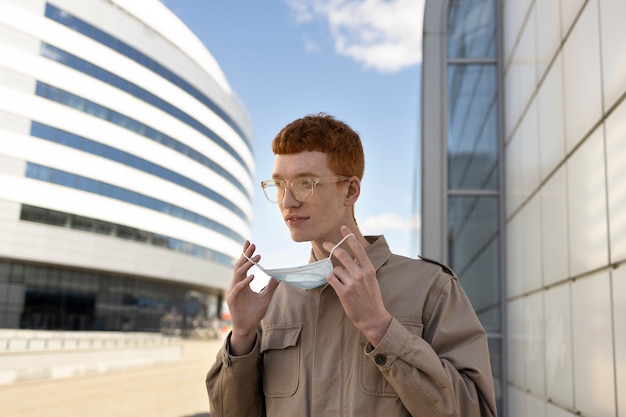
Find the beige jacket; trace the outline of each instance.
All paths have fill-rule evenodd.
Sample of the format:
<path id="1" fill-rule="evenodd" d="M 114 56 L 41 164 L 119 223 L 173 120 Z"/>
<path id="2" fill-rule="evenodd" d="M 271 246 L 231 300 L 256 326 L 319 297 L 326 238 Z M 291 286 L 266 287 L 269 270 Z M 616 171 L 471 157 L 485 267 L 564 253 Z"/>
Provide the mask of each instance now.
<path id="1" fill-rule="evenodd" d="M 206 383 L 213 417 L 238 416 L 296 417 L 315 416 L 380 416 L 385 417 L 408 416 L 461 416 L 466 417 L 495 416 L 495 402 L 486 335 L 456 277 L 446 268 L 429 261 L 410 259 L 392 254 L 383 236 L 367 238 L 372 243 L 366 250 L 376 270 L 385 306 L 394 318 L 381 343 L 375 349 L 354 326 L 343 310 L 341 303 L 330 285 L 307 291 L 282 283 L 277 288 L 267 313 L 261 324 L 253 351 L 248 356 L 234 357 L 228 354 L 228 338 L 207 376 Z"/>

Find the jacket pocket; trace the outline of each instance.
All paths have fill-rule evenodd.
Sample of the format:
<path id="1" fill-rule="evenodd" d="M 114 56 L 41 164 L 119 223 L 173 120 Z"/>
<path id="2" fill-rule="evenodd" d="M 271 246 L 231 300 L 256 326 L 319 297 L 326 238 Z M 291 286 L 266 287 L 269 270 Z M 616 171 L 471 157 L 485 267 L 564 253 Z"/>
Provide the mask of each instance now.
<path id="1" fill-rule="evenodd" d="M 379 368 L 369 357 L 365 356 L 365 350 L 369 342 L 367 338 L 361 333 L 359 337 L 362 353 L 359 357 L 359 384 L 362 390 L 365 394 L 382 397 L 398 397 L 397 393 L 383 375 Z M 408 322 L 399 320 L 401 324 L 414 335 L 422 337 L 423 323 Z"/>
<path id="2" fill-rule="evenodd" d="M 288 397 L 294 395 L 297 389 L 299 380 L 300 356 L 300 347 L 299 342 L 302 329 L 302 324 L 288 324 L 264 328 L 260 348 L 263 359 L 263 384 L 264 394 L 269 397 Z"/>

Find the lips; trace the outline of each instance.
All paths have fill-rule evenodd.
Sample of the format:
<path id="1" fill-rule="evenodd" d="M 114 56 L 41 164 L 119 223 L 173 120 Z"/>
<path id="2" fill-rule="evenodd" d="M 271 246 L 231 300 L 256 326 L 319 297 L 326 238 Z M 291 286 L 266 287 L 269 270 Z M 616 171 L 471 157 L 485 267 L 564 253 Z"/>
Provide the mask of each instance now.
<path id="1" fill-rule="evenodd" d="M 308 217 L 304 216 L 290 215 L 286 215 L 284 218 L 286 223 L 289 224 L 298 224 L 308 219 Z"/>

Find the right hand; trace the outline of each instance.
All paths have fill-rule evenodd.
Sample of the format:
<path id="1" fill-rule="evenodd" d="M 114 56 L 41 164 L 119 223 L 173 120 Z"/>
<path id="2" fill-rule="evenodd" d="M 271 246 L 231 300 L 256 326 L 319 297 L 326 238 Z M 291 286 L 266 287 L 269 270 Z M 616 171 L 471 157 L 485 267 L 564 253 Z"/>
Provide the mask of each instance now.
<path id="1" fill-rule="evenodd" d="M 251 289 L 250 285 L 255 275 L 246 275 L 253 264 L 242 255 L 235 265 L 234 275 L 227 293 L 226 300 L 231 317 L 232 325 L 232 332 L 230 340 L 230 353 L 234 356 L 241 356 L 250 353 L 254 345 L 258 326 L 265 314 L 275 290 L 279 286 L 279 281 L 271 277 L 266 287 L 259 294 Z M 260 262 L 260 255 L 253 256 L 255 249 L 255 245 L 246 240 L 243 249 L 244 253 L 255 262 Z"/>

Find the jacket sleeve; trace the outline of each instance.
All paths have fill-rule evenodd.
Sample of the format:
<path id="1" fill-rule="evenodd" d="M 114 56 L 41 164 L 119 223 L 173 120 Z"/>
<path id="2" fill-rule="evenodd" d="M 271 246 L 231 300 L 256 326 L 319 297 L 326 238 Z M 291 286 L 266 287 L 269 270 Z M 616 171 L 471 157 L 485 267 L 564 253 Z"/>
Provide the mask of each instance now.
<path id="1" fill-rule="evenodd" d="M 260 334 L 257 333 L 257 337 L 254 348 L 250 354 L 240 357 L 230 356 L 229 351 L 230 333 L 227 338 L 224 345 L 218 353 L 215 362 L 210 369 L 206 378 L 206 385 L 211 408 L 211 416 L 216 417 L 241 416 L 265 417 L 265 406 L 261 380 L 259 344 Z"/>
<path id="2" fill-rule="evenodd" d="M 405 407 L 414 416 L 432 415 L 437 416 L 490 417 L 496 415 L 495 397 L 486 334 L 456 277 L 441 273 L 427 300 L 423 318 L 424 327 L 421 337 L 412 333 L 394 318 L 384 338 L 376 348 L 369 345 L 366 352 L 398 394 Z"/>

